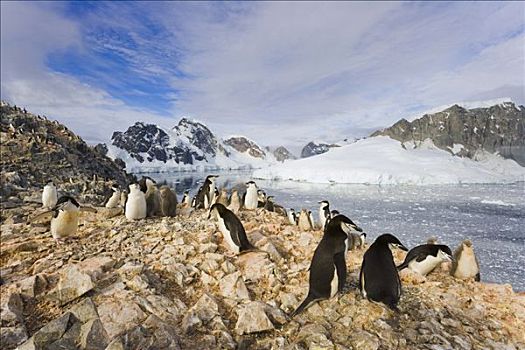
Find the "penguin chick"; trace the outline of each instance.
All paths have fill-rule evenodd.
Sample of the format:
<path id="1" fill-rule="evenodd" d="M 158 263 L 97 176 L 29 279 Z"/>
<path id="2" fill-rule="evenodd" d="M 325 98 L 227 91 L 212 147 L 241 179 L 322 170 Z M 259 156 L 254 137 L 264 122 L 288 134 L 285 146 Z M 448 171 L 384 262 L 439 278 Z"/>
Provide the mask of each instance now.
<path id="1" fill-rule="evenodd" d="M 310 218 L 306 209 L 302 209 L 299 215 L 298 224 L 298 225 L 301 230 L 308 231 L 313 229 L 312 225 L 311 224 Z"/>
<path id="2" fill-rule="evenodd" d="M 42 201 L 43 207 L 50 209 L 54 208 L 57 203 L 58 197 L 57 189 L 56 188 L 52 180 L 49 180 L 45 186 L 44 186 L 42 194 Z"/>
<path id="3" fill-rule="evenodd" d="M 115 185 L 113 185 L 111 189 L 112 189 L 113 192 L 111 196 L 108 200 L 105 205 L 106 208 L 115 208 L 119 205 L 121 197 L 121 193 L 117 186 Z"/>
<path id="4" fill-rule="evenodd" d="M 120 201 L 119 205 L 124 209 L 127 201 L 128 191 L 126 190 L 124 190 L 121 192 Z"/>
<path id="5" fill-rule="evenodd" d="M 219 193 L 216 199 L 216 203 L 219 203 L 225 206 L 226 207 L 228 207 L 229 203 L 228 198 L 228 193 L 226 189 L 224 188 L 222 188 L 219 192 Z"/>
<path id="6" fill-rule="evenodd" d="M 258 200 L 257 207 L 260 208 L 264 208 L 266 203 L 266 193 L 262 190 L 258 190 L 257 193 L 257 202 Z"/>
<path id="7" fill-rule="evenodd" d="M 266 199 L 266 201 L 264 205 L 264 209 L 270 212 L 274 212 L 275 210 L 275 205 L 273 200 L 274 196 L 267 196 Z"/>
<path id="8" fill-rule="evenodd" d="M 162 216 L 169 217 L 176 217 L 177 199 L 176 194 L 171 190 L 169 186 L 164 185 L 159 188 L 160 205 L 160 209 Z"/>
<path id="9" fill-rule="evenodd" d="M 236 213 L 240 210 L 241 204 L 239 195 L 237 189 L 233 189 L 229 199 L 229 204 L 227 208 L 233 212 Z"/>
<path id="10" fill-rule="evenodd" d="M 476 281 L 480 281 L 480 270 L 478 261 L 473 248 L 472 242 L 469 240 L 464 240 L 454 253 L 454 257 L 451 271 L 451 275 L 457 278 L 462 279 L 474 278 Z"/>
<path id="11" fill-rule="evenodd" d="M 315 301 L 331 298 L 335 296 L 337 292 L 342 290 L 346 281 L 346 254 L 348 235 L 346 232 L 351 221 L 343 215 L 340 215 L 329 222 L 324 233 L 323 237 L 316 248 L 310 265 L 309 288 L 308 294 L 304 300 L 290 316 L 293 317 L 301 312 Z"/>
<path id="12" fill-rule="evenodd" d="M 152 179 L 148 177 L 144 177 L 144 183 L 146 187 L 145 195 L 147 212 L 146 216 L 151 217 L 156 216 L 160 214 L 160 195 L 158 190 L 156 186 L 156 182 Z M 141 185 L 141 191 L 143 191 L 143 185 Z"/>
<path id="13" fill-rule="evenodd" d="M 225 240 L 229 247 L 234 253 L 238 253 L 250 250 L 255 250 L 256 248 L 249 242 L 244 228 L 241 222 L 235 214 L 220 203 L 215 203 L 210 209 L 208 219 L 213 218 L 217 220 L 218 226 Z"/>
<path id="14" fill-rule="evenodd" d="M 146 201 L 145 194 L 138 183 L 133 183 L 129 185 L 129 193 L 127 197 L 127 201 L 125 205 L 125 215 L 128 220 L 133 220 L 142 219 L 146 217 L 147 211 L 147 206 Z"/>
<path id="15" fill-rule="evenodd" d="M 429 244 L 425 244 L 413 248 L 407 254 L 403 263 L 397 267 L 399 271 L 406 268 L 425 276 L 432 271 L 443 262 L 448 261 L 452 261 L 452 253 L 449 247 L 445 245 Z"/>
<path id="16" fill-rule="evenodd" d="M 364 254 L 359 280 L 359 288 L 364 298 L 378 302 L 382 302 L 394 310 L 397 310 L 397 304 L 399 300 L 401 292 L 401 284 L 396 266 L 395 265 L 390 247 L 394 247 L 402 249 L 406 251 L 408 250 L 396 237 L 390 234 L 380 235 Z"/>

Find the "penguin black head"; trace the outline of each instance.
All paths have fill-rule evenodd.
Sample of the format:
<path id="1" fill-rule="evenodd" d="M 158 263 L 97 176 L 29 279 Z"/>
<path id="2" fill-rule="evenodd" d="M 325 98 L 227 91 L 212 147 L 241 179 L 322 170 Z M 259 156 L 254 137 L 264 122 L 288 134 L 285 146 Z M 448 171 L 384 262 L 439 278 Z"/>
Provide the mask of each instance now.
<path id="1" fill-rule="evenodd" d="M 189 195 L 189 190 L 185 190 L 184 193 L 185 195 Z"/>
<path id="2" fill-rule="evenodd" d="M 212 218 L 212 216 L 214 217 L 217 215 L 219 215 L 225 212 L 227 209 L 223 204 L 219 203 L 216 203 L 212 205 L 209 210 L 208 220 Z"/>
<path id="3" fill-rule="evenodd" d="M 273 202 L 274 196 L 268 196 L 266 197 L 267 201 Z"/>
<path id="4" fill-rule="evenodd" d="M 339 214 L 334 217 L 327 222 L 326 226 L 326 230 L 332 230 L 335 228 L 339 228 L 345 232 L 345 234 L 349 235 L 353 232 L 357 231 L 361 232 L 362 230 L 351 220 L 347 217 L 341 214 Z"/>
<path id="5" fill-rule="evenodd" d="M 247 186 L 256 185 L 254 181 L 250 181 L 246 182 L 246 184 Z"/>
<path id="6" fill-rule="evenodd" d="M 331 212 L 331 216 L 334 217 L 341 214 L 340 213 L 340 212 L 336 210 L 332 210 Z"/>
<path id="7" fill-rule="evenodd" d="M 408 252 L 408 248 L 407 248 L 400 242 L 398 238 L 391 234 L 387 233 L 378 237 L 374 243 L 389 245 L 390 246 L 401 249 Z"/>
<path id="8" fill-rule="evenodd" d="M 321 201 L 319 201 L 318 204 L 321 204 L 322 207 L 329 206 L 329 202 L 325 200 Z"/>
<path id="9" fill-rule="evenodd" d="M 47 182 L 47 185 L 53 185 L 53 183 L 54 185 L 53 180 L 49 179 Z"/>
<path id="10" fill-rule="evenodd" d="M 438 254 L 436 255 L 440 255 L 440 252 L 442 252 L 441 257 L 444 260 L 452 261 L 453 257 L 453 255 L 451 249 L 446 245 L 436 245 L 436 247 L 439 247 Z"/>
<path id="11" fill-rule="evenodd" d="M 116 184 L 115 184 L 111 186 L 112 191 L 115 192 L 119 190 L 119 186 Z"/>
<path id="12" fill-rule="evenodd" d="M 67 195 L 64 195 L 59 198 L 55 207 L 57 210 L 65 208 L 65 206 L 69 203 L 78 208 L 80 207 L 79 203 L 72 197 Z"/>

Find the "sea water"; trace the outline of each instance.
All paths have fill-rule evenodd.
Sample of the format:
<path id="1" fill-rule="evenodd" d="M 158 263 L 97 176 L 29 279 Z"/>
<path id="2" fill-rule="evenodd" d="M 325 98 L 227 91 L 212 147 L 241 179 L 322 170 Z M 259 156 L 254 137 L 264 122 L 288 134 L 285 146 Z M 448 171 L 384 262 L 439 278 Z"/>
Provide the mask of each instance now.
<path id="1" fill-rule="evenodd" d="M 351 219 L 367 233 L 367 240 L 371 243 L 378 235 L 389 232 L 395 235 L 409 248 L 425 243 L 430 236 L 436 237 L 439 243 L 449 245 L 453 252 L 464 238 L 472 240 L 481 268 L 481 280 L 487 282 L 510 283 L 516 291 L 525 291 L 525 183 L 505 184 L 471 184 L 418 186 L 398 185 L 380 186 L 376 185 L 320 184 L 312 184 L 287 181 L 255 180 L 259 188 L 263 189 L 267 195 L 275 195 L 275 202 L 288 209 L 293 208 L 297 211 L 303 208 L 311 210 L 318 221 L 318 201 L 329 200 L 331 209 L 337 210 Z M 148 175 L 159 181 L 166 182 L 175 188 L 180 201 L 183 191 L 188 189 L 193 197 L 207 174 L 197 173 L 162 173 Z M 218 172 L 217 187 L 238 187 L 242 193 L 244 183 L 252 179 L 251 172 L 230 171 L 232 172 Z"/>

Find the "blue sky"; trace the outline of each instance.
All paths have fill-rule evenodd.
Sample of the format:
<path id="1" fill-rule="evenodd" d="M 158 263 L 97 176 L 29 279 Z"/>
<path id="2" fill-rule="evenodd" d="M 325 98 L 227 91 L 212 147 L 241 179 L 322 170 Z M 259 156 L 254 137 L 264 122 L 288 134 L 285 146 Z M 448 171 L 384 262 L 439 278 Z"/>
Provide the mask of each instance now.
<path id="1" fill-rule="evenodd" d="M 327 3 L 293 2 L 1 2 L 1 98 L 62 121 L 90 142 L 107 141 L 114 130 L 122 130 L 139 120 L 171 127 L 184 115 L 203 121 L 221 136 L 244 134 L 264 145 L 302 145 L 312 139 L 334 141 L 351 136 L 362 136 L 379 127 L 387 126 L 399 119 L 449 103 L 509 97 L 521 104 L 525 104 L 525 4 L 518 2 L 333 2 Z"/>

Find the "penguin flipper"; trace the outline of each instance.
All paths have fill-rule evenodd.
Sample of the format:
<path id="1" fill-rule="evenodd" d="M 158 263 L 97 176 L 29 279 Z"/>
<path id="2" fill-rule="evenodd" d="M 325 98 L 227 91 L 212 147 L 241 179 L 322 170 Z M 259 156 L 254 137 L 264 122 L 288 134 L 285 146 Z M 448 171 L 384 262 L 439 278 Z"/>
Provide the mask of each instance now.
<path id="1" fill-rule="evenodd" d="M 51 211 L 47 211 L 39 214 L 31 218 L 28 218 L 27 224 L 30 224 L 35 222 L 38 221 L 46 219 L 52 219 L 50 218 L 54 215 L 54 211 L 52 209 Z"/>
<path id="2" fill-rule="evenodd" d="M 333 272 L 336 273 L 338 277 L 338 290 L 340 293 L 343 289 L 346 282 L 347 269 L 346 267 L 345 256 L 344 251 L 334 255 L 334 262 L 336 269 L 337 270 Z"/>
<path id="3" fill-rule="evenodd" d="M 309 293 L 307 296 L 300 305 L 299 305 L 295 311 L 290 314 L 290 318 L 292 318 L 294 317 L 306 309 L 309 305 L 317 300 Z"/>

